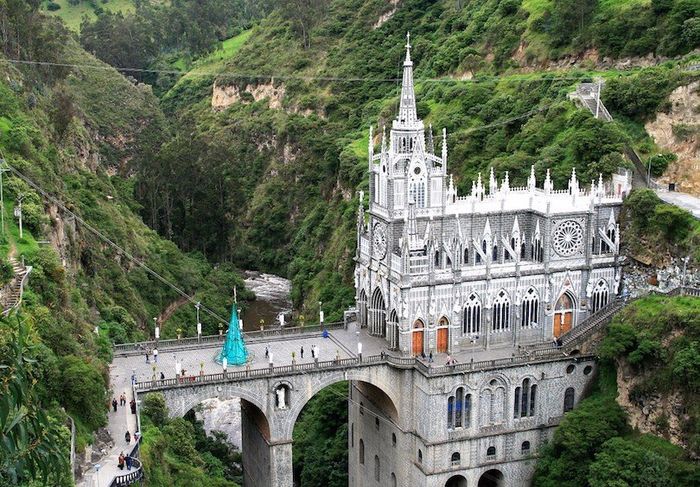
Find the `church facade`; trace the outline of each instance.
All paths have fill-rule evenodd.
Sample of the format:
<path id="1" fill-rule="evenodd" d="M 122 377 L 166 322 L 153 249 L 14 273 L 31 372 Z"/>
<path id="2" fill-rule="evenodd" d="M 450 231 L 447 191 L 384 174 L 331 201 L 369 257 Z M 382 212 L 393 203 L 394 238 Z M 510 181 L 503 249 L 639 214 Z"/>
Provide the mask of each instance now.
<path id="1" fill-rule="evenodd" d="M 429 355 L 431 351 L 449 353 L 467 345 L 483 349 L 533 344 L 556 339 L 610 302 L 621 284 L 618 218 L 623 195 L 630 189 L 626 176 L 606 185 L 601 178 L 584 188 L 573 171 L 566 188 L 555 188 L 548 171 L 540 185 L 533 167 L 525 187 L 511 187 L 508 173 L 474 181 L 469 195 L 458 195 L 448 168 L 447 136 L 443 129 L 440 153 L 436 153 L 432 135 L 417 116 L 410 49 L 407 43 L 399 112 L 388 133 L 382 131 L 380 151 L 375 152 L 371 129 L 369 147 L 369 202 L 366 211 L 361 201 L 358 219 L 355 281 L 357 319 L 372 335 L 385 337 L 388 348 L 410 355 Z"/>

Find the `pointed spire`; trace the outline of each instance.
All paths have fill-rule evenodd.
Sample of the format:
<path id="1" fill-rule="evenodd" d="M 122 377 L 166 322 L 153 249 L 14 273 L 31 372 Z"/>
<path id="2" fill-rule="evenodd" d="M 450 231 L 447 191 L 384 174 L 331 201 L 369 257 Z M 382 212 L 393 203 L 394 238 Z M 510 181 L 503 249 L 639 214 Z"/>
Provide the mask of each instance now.
<path id="1" fill-rule="evenodd" d="M 364 233 L 364 206 L 363 201 L 364 195 L 364 191 L 359 191 L 359 199 L 358 218 L 357 222 L 358 234 Z"/>
<path id="2" fill-rule="evenodd" d="M 237 309 L 237 303 L 233 303 L 231 317 L 229 322 L 229 326 L 224 344 L 221 351 L 217 357 L 216 362 L 222 364 L 225 358 L 227 365 L 241 365 L 247 362 L 248 352 L 245 345 L 244 340 L 241 334 Z"/>
<path id="3" fill-rule="evenodd" d="M 520 230 L 519 223 L 517 216 L 516 214 L 511 234 L 514 236 L 520 234 Z"/>
<path id="4" fill-rule="evenodd" d="M 487 239 L 490 243 L 491 232 L 491 228 L 489 219 L 487 218 L 483 234 L 484 239 Z"/>
<path id="5" fill-rule="evenodd" d="M 501 191 L 505 193 L 507 193 L 509 190 L 509 174 L 507 170 L 505 173 L 505 176 L 501 187 Z"/>
<path id="6" fill-rule="evenodd" d="M 534 165 L 531 165 L 531 169 L 527 184 L 528 184 L 528 190 L 533 191 L 536 187 L 536 181 L 535 170 Z"/>
<path id="7" fill-rule="evenodd" d="M 398 122 L 406 124 L 412 124 L 417 121 L 417 115 L 413 79 L 413 64 L 410 57 L 410 33 L 407 33 L 406 56 L 403 65 L 403 74 L 401 95 Z"/>
<path id="8" fill-rule="evenodd" d="M 602 173 L 599 173 L 598 186 L 598 195 L 599 197 L 603 197 L 605 194 L 605 190 L 604 186 Z"/>
<path id="9" fill-rule="evenodd" d="M 541 233 L 540 227 L 540 223 L 539 218 L 536 223 L 536 226 L 534 236 L 536 238 L 540 237 Z"/>
<path id="10" fill-rule="evenodd" d="M 553 189 L 553 184 L 551 180 L 550 173 L 550 169 L 547 169 L 546 174 L 544 185 L 545 194 L 549 194 Z"/>
<path id="11" fill-rule="evenodd" d="M 569 183 L 569 191 L 573 196 L 577 196 L 579 194 L 580 190 L 578 180 L 577 180 L 575 167 L 573 167 L 572 170 L 572 174 Z"/>
<path id="12" fill-rule="evenodd" d="M 492 195 L 496 193 L 497 189 L 498 189 L 493 167 L 490 168 L 489 187 L 489 194 L 491 194 Z"/>
<path id="13" fill-rule="evenodd" d="M 477 195 L 476 195 L 480 201 L 483 197 L 484 191 L 484 186 L 483 186 L 481 173 L 479 171 L 478 175 L 477 186 L 476 185 Z"/>
<path id="14" fill-rule="evenodd" d="M 371 126 L 370 124 L 369 131 L 369 139 L 368 150 L 370 162 L 370 165 L 374 154 L 373 128 L 372 124 Z"/>
<path id="15" fill-rule="evenodd" d="M 616 224 L 614 211 L 611 211 L 608 223 L 608 227 L 611 228 L 611 227 L 614 228 Z"/>
<path id="16" fill-rule="evenodd" d="M 472 181 L 471 194 L 472 197 L 475 197 L 477 192 L 476 183 L 473 179 Z"/>
<path id="17" fill-rule="evenodd" d="M 432 124 L 430 124 L 429 127 L 428 135 L 427 148 L 427 153 L 432 154 L 436 153 L 435 152 L 434 144 L 433 131 Z"/>
<path id="18" fill-rule="evenodd" d="M 456 201 L 456 192 L 454 187 L 453 176 L 450 174 L 449 182 L 447 192 L 447 202 L 448 204 L 453 203 Z"/>

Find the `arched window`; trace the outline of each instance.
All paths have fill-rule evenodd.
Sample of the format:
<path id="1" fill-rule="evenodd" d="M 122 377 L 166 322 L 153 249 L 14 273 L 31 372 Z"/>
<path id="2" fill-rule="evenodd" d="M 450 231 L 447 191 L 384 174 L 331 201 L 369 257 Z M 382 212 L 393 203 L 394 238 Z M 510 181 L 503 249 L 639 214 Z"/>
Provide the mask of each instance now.
<path id="1" fill-rule="evenodd" d="M 498 293 L 493 305 L 492 316 L 492 328 L 494 332 L 508 331 L 510 327 L 510 300 L 507 294 L 504 290 L 498 291 Z"/>
<path id="2" fill-rule="evenodd" d="M 463 264 L 468 264 L 469 262 L 469 252 L 467 248 L 465 248 L 463 252 Z"/>
<path id="3" fill-rule="evenodd" d="M 391 487 L 397 487 L 397 480 L 396 476 L 392 471 L 391 476 Z"/>
<path id="4" fill-rule="evenodd" d="M 461 457 L 459 452 L 453 452 L 451 456 L 451 464 L 452 466 L 456 466 L 460 465 L 461 461 Z"/>
<path id="5" fill-rule="evenodd" d="M 494 262 L 498 262 L 499 258 L 498 253 L 498 245 L 496 244 L 494 244 L 492 250 L 492 261 Z"/>
<path id="6" fill-rule="evenodd" d="M 471 394 L 466 394 L 464 401 L 464 414 L 463 412 L 464 420 L 464 427 L 470 427 L 471 423 L 472 398 Z"/>
<path id="7" fill-rule="evenodd" d="M 514 403 L 514 418 L 530 417 L 534 415 L 535 409 L 537 384 L 532 384 L 530 378 L 525 378 L 520 386 L 515 388 Z"/>
<path id="8" fill-rule="evenodd" d="M 448 399 L 447 421 L 447 425 L 448 429 L 453 429 L 454 427 L 454 418 L 455 400 L 455 396 L 450 396 Z"/>
<path id="9" fill-rule="evenodd" d="M 365 460 L 365 456 L 364 443 L 362 439 L 360 439 L 359 442 L 359 452 L 358 450 L 359 462 L 360 464 L 364 464 Z"/>
<path id="10" fill-rule="evenodd" d="M 464 309 L 463 324 L 463 334 L 474 335 L 481 333 L 480 332 L 482 309 L 481 302 L 479 298 L 476 294 L 472 293 L 468 298 Z"/>
<path id="11" fill-rule="evenodd" d="M 529 454 L 530 450 L 530 442 L 528 441 L 524 441 L 521 446 L 521 453 L 524 454 Z"/>
<path id="12" fill-rule="evenodd" d="M 440 268 L 440 252 L 438 251 L 436 251 L 434 255 L 434 264 L 435 268 Z"/>
<path id="13" fill-rule="evenodd" d="M 575 392 L 574 388 L 569 387 L 565 390 L 563 410 L 565 413 L 572 410 L 574 407 Z"/>
<path id="14" fill-rule="evenodd" d="M 536 234 L 533 239 L 531 246 L 532 260 L 538 262 L 542 262 L 543 258 L 543 248 L 541 240 L 540 235 Z"/>
<path id="15" fill-rule="evenodd" d="M 537 293 L 534 288 L 530 287 L 526 292 L 522 300 L 521 307 L 521 328 L 528 328 L 537 325 L 539 317 L 539 298 Z"/>
<path id="16" fill-rule="evenodd" d="M 425 181 L 419 181 L 417 182 L 411 182 L 409 186 L 409 194 L 412 199 L 415 203 L 417 208 L 424 208 L 426 203 L 425 198 Z"/>
<path id="17" fill-rule="evenodd" d="M 422 464 L 423 458 L 422 450 L 420 449 L 418 449 L 418 463 Z"/>
<path id="18" fill-rule="evenodd" d="M 493 446 L 489 446 L 487 450 L 487 456 L 495 456 L 496 454 L 496 448 Z"/>
<path id="19" fill-rule="evenodd" d="M 375 481 L 379 481 L 380 479 L 380 462 L 379 457 L 375 454 L 374 461 L 374 473 Z"/>
<path id="20" fill-rule="evenodd" d="M 460 387 L 456 391 L 455 414 L 455 427 L 462 427 L 463 405 L 464 388 Z"/>
<path id="21" fill-rule="evenodd" d="M 524 238 L 520 245 L 520 258 L 523 260 L 527 259 L 526 258 L 526 244 Z M 516 250 L 517 252 L 517 249 L 513 249 Z"/>
<path id="22" fill-rule="evenodd" d="M 605 280 L 600 280 L 594 288 L 592 296 L 592 312 L 594 313 L 605 307 L 608 303 L 609 299 L 609 289 L 607 284 Z"/>

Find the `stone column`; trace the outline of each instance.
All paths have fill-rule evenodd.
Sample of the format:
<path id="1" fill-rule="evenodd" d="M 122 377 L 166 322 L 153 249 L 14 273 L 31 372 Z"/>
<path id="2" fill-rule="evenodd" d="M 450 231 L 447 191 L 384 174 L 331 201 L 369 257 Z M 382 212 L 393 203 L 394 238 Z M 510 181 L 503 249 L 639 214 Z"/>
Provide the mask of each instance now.
<path id="1" fill-rule="evenodd" d="M 281 487 L 293 487 L 292 451 L 292 440 L 287 440 L 283 442 L 275 442 L 270 445 L 270 485 Z"/>

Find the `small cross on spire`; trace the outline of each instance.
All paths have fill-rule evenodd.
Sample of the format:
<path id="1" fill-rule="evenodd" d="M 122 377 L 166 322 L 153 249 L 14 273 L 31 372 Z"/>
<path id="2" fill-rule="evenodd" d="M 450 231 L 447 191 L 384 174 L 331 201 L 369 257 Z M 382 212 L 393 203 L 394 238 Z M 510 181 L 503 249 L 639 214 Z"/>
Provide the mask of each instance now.
<path id="1" fill-rule="evenodd" d="M 407 32 L 406 36 L 407 40 L 406 46 L 404 46 L 408 49 L 412 48 L 411 47 L 410 42 L 410 32 Z"/>

